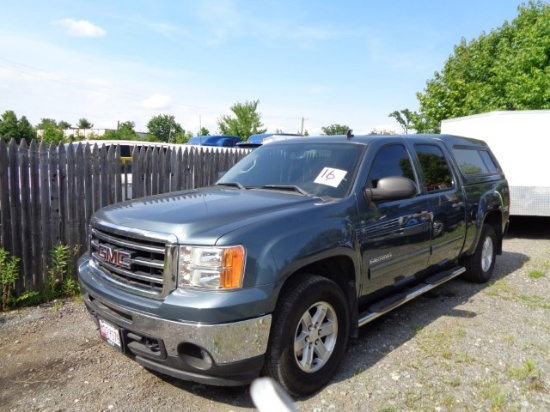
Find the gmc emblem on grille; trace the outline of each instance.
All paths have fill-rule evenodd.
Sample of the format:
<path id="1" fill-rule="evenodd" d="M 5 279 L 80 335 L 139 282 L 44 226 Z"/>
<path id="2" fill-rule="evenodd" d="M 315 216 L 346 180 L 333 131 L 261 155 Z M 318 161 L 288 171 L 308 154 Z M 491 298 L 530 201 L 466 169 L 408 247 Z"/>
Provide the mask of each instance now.
<path id="1" fill-rule="evenodd" d="M 132 267 L 131 263 L 127 260 L 132 258 L 132 254 L 126 251 L 118 249 L 102 244 L 98 245 L 98 257 L 104 261 L 113 265 L 130 270 Z"/>

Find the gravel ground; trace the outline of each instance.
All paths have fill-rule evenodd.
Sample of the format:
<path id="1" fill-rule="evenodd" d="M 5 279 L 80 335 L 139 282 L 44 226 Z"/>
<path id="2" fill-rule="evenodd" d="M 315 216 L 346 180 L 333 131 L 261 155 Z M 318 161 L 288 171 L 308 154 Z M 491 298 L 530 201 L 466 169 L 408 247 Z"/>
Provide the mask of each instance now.
<path id="1" fill-rule="evenodd" d="M 505 411 L 550 411 L 550 219 L 516 219 L 506 240 L 504 254 L 498 258 L 494 279 L 486 285 L 468 284 L 459 279 L 452 281 L 362 328 L 360 338 L 351 343 L 340 370 L 328 386 L 313 396 L 296 401 L 300 411 L 472 411 L 484 410 Z M 53 304 L 0 314 L 0 411 L 241 411 L 254 409 L 247 387 L 220 388 L 180 381 L 146 371 L 134 362 L 103 344 L 82 303 L 77 301 L 60 301 Z"/>

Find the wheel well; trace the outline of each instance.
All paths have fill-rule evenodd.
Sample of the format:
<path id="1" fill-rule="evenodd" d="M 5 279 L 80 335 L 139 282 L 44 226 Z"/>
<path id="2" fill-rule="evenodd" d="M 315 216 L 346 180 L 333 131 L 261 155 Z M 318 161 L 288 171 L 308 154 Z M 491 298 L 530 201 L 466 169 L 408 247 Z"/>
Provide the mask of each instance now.
<path id="1" fill-rule="evenodd" d="M 495 233 L 497 236 L 497 243 L 496 248 L 497 254 L 501 254 L 502 252 L 503 235 L 502 220 L 502 214 L 499 210 L 494 210 L 487 214 L 483 223 L 491 225 L 494 229 Z"/>
<path id="2" fill-rule="evenodd" d="M 343 290 L 348 302 L 350 317 L 350 335 L 354 337 L 358 334 L 358 314 L 355 270 L 353 260 L 346 256 L 337 256 L 320 260 L 300 268 L 288 277 L 281 289 L 280 295 L 284 294 L 287 289 L 292 287 L 303 275 L 312 274 L 324 277 L 333 281 Z"/>

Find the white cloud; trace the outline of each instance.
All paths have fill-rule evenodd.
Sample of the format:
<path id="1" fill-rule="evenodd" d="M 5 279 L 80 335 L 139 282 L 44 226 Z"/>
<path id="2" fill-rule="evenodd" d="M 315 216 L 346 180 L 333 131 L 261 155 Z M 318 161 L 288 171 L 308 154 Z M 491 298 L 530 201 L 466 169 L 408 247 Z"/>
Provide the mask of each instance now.
<path id="1" fill-rule="evenodd" d="M 155 94 L 146 99 L 140 102 L 143 108 L 157 110 L 164 110 L 170 108 L 172 104 L 172 100 L 170 96 L 166 95 Z"/>
<path id="2" fill-rule="evenodd" d="M 247 27 L 247 19 L 237 8 L 233 2 L 198 2 L 198 14 L 200 19 L 210 27 L 204 35 L 208 43 L 217 45 L 227 41 L 228 38 L 239 37 L 245 33 L 244 27 Z"/>
<path id="3" fill-rule="evenodd" d="M 56 21 L 55 24 L 62 26 L 66 28 L 69 35 L 77 37 L 102 37 L 106 35 L 106 31 L 102 28 L 88 21 L 84 20 L 76 20 L 69 18 Z"/>

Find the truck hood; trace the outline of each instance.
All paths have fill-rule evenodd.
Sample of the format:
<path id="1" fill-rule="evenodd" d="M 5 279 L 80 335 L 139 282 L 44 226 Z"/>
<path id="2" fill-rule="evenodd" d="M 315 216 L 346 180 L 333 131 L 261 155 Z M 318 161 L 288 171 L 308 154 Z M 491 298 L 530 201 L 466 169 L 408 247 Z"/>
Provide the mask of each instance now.
<path id="1" fill-rule="evenodd" d="M 178 243 L 213 244 L 222 236 L 234 230 L 284 214 L 288 214 L 290 209 L 302 210 L 306 208 L 311 208 L 313 203 L 324 203 L 322 199 L 291 193 L 261 190 L 242 190 L 211 187 L 203 189 L 166 194 L 115 204 L 104 208 L 95 213 L 93 221 L 103 222 L 122 230 L 126 229 L 153 232 L 160 234 L 175 236 Z"/>

